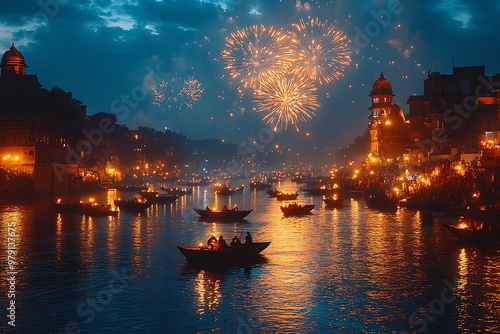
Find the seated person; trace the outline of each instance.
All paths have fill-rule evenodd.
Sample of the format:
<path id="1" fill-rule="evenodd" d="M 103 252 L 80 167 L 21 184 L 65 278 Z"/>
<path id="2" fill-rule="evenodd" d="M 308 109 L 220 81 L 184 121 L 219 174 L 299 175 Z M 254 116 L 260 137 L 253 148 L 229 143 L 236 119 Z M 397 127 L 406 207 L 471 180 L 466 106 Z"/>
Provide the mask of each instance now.
<path id="1" fill-rule="evenodd" d="M 225 240 L 224 240 L 222 235 L 220 236 L 219 237 L 218 244 L 219 246 L 219 250 L 227 250 L 228 248 L 228 246 Z"/>
<path id="2" fill-rule="evenodd" d="M 207 241 L 207 245 L 209 248 L 210 249 L 214 249 L 214 246 L 217 242 L 217 240 L 215 236 L 211 236 Z"/>
<path id="3" fill-rule="evenodd" d="M 222 209 L 222 211 L 227 211 L 227 207 L 225 204 Z"/>

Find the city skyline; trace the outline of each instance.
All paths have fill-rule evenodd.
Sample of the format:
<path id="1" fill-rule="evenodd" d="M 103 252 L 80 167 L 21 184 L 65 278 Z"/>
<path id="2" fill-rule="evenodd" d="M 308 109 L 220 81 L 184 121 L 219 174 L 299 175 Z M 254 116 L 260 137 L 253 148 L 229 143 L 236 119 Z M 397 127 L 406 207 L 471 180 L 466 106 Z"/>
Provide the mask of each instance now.
<path id="1" fill-rule="evenodd" d="M 453 66 L 486 65 L 487 74 L 500 72 L 495 56 L 499 51 L 492 41 L 500 5 L 499 1 L 477 4 L 470 1 L 442 1 L 436 4 L 430 1 L 374 1 L 370 3 L 339 1 L 239 1 L 133 2 L 113 1 L 85 4 L 74 1 L 52 1 L 31 4 L 2 4 L 2 28 L 0 32 L 0 46 L 7 50 L 13 41 L 23 54 L 29 67 L 26 73 L 37 75 L 44 88 L 61 87 L 87 106 L 87 113 L 110 112 L 117 114 L 119 122 L 133 128 L 141 126 L 178 131 L 193 139 L 217 138 L 236 143 L 247 141 L 273 125 L 263 120 L 264 114 L 257 112 L 252 93 L 244 89 L 231 76 L 223 56 L 227 39 L 231 34 L 255 25 L 288 31 L 301 20 L 328 23 L 344 34 L 350 53 L 350 61 L 345 63 L 340 75 L 328 82 L 316 84 L 318 108 L 302 122 L 276 134 L 264 143 L 305 150 L 348 145 L 358 136 L 363 135 L 367 128 L 372 84 L 382 71 L 393 85 L 396 103 L 408 114 L 406 103 L 409 96 L 423 94 L 423 81 L 430 72 L 451 73 Z M 163 89 L 163 100 L 158 103 L 156 92 Z"/>

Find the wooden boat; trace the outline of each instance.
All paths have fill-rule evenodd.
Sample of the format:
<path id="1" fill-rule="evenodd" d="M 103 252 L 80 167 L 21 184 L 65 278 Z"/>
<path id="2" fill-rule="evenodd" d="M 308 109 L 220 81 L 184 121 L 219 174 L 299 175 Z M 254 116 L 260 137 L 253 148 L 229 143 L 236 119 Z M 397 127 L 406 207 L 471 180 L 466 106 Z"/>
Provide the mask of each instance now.
<path id="1" fill-rule="evenodd" d="M 272 187 L 272 185 L 268 183 L 264 183 L 263 181 L 251 181 L 249 184 L 250 189 L 262 190 L 267 189 Z"/>
<path id="2" fill-rule="evenodd" d="M 276 197 L 277 200 L 280 201 L 289 200 L 293 200 L 297 199 L 298 195 L 298 193 L 284 193 L 280 192 Z"/>
<path id="3" fill-rule="evenodd" d="M 323 196 L 323 202 L 324 202 L 326 206 L 333 207 L 342 207 L 344 204 L 344 199 L 342 196 L 334 194 L 335 195 L 329 196 Z"/>
<path id="4" fill-rule="evenodd" d="M 186 189 L 188 188 L 183 188 L 177 187 L 175 188 L 162 188 L 162 190 L 166 191 L 168 194 L 172 195 L 183 196 L 181 195 L 191 194 L 193 193 L 193 189 L 192 188 Z"/>
<path id="5" fill-rule="evenodd" d="M 317 187 L 306 187 L 301 189 L 307 194 L 314 196 L 327 196 L 331 195 L 334 191 L 338 190 L 337 188 L 333 188 L 326 186 L 321 186 Z"/>
<path id="6" fill-rule="evenodd" d="M 199 209 L 193 208 L 202 218 L 220 220 L 241 220 L 254 210 L 241 210 L 235 209 L 219 210 L 203 209 Z"/>
<path id="7" fill-rule="evenodd" d="M 208 264 L 231 264 L 244 263 L 258 257 L 261 252 L 269 246 L 271 242 L 255 242 L 249 245 L 245 244 L 238 247 L 229 247 L 225 250 L 213 250 L 201 244 L 201 246 L 176 246 L 179 250 L 190 262 Z"/>
<path id="8" fill-rule="evenodd" d="M 114 200 L 114 205 L 118 207 L 121 211 L 138 212 L 140 212 L 145 210 L 150 207 L 153 203 L 150 202 L 146 200 L 147 201 L 139 201 L 135 199 L 129 200 L 125 200 L 117 199 L 119 200 Z"/>
<path id="9" fill-rule="evenodd" d="M 314 204 L 305 205 L 299 204 L 300 205 L 294 204 L 290 204 L 286 206 L 280 206 L 281 211 L 286 215 L 301 215 L 310 214 L 312 210 L 315 206 Z"/>
<path id="10" fill-rule="evenodd" d="M 149 202 L 153 204 L 163 204 L 175 202 L 179 196 L 166 193 L 160 193 L 157 191 L 147 191 L 145 192 L 140 192 L 139 194 Z"/>
<path id="11" fill-rule="evenodd" d="M 281 191 L 280 191 L 276 189 L 269 189 L 268 191 L 267 189 L 267 193 L 270 197 L 274 198 L 278 196 L 280 193 L 281 195 Z"/>
<path id="12" fill-rule="evenodd" d="M 485 243 L 496 242 L 500 242 L 500 223 L 498 222 L 484 223 L 478 224 L 474 222 L 469 222 L 459 221 L 459 224 L 442 224 L 451 232 L 456 236 L 458 240 L 464 242 Z"/>
<path id="13" fill-rule="evenodd" d="M 183 186 L 205 186 L 209 184 L 210 183 L 206 180 L 202 179 L 195 179 L 191 180 L 179 179 L 178 181 L 177 179 L 177 184 Z"/>
<path id="14" fill-rule="evenodd" d="M 219 189 L 215 190 L 218 195 L 230 195 L 238 193 L 242 193 L 244 189 L 244 185 L 242 185 L 240 189 L 240 187 L 234 187 L 232 188 L 228 186 L 223 186 Z"/>
<path id="15" fill-rule="evenodd" d="M 119 211 L 116 210 L 109 205 L 100 204 L 93 201 L 86 202 L 70 203 L 64 203 L 59 199 L 53 203 L 54 207 L 61 213 L 69 213 L 82 214 L 90 216 L 117 216 Z"/>

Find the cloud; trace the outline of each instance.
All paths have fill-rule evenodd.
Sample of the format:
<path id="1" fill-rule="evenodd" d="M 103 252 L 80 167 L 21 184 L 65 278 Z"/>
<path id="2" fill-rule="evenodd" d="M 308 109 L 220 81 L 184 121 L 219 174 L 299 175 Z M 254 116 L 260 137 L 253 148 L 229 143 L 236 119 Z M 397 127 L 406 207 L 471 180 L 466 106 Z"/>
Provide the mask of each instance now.
<path id="1" fill-rule="evenodd" d="M 261 115 L 254 112 L 251 97 L 241 98 L 228 75 L 220 56 L 226 36 L 237 29 L 253 24 L 271 25 L 284 31 L 300 19 L 317 18 L 331 22 L 353 40 L 357 28 L 364 32 L 367 24 L 379 24 L 373 14 L 388 10 L 387 1 L 317 1 L 313 2 L 268 0 L 169 0 L 159 1 L 73 0 L 59 6 L 51 16 L 36 2 L 7 1 L 0 6 L 0 46 L 6 50 L 14 41 L 26 58 L 29 74 L 37 74 L 43 86 L 49 88 L 56 86 L 72 92 L 75 97 L 88 105 L 88 112 L 110 111 L 113 101 L 129 96 L 147 80 L 151 80 L 150 68 L 157 72 L 156 79 L 177 77 L 180 82 L 193 74 L 205 89 L 201 100 L 190 110 L 164 111 L 152 104 L 153 96 L 149 86 L 146 98 L 138 102 L 123 122 L 130 125 L 159 126 L 171 125 L 189 137 L 224 137 L 229 141 L 238 142 L 265 126 Z M 489 72 L 500 72 L 497 56 L 499 49 L 494 32 L 500 30 L 499 0 L 474 1 L 470 0 L 436 2 L 432 0 L 401 1 L 402 11 L 392 15 L 389 24 L 380 27 L 378 34 L 369 36 L 369 43 L 352 55 L 352 62 L 340 79 L 322 87 L 320 96 L 321 108 L 313 119 L 302 125 L 301 132 L 287 131 L 276 136 L 276 140 L 288 141 L 288 145 L 305 146 L 310 144 L 342 146 L 366 131 L 371 86 L 382 70 L 393 84 L 398 103 L 404 107 L 409 94 L 421 93 L 428 69 L 449 72 L 452 58 L 458 66 L 485 64 Z M 306 144 L 302 135 L 306 130 L 312 133 Z"/>

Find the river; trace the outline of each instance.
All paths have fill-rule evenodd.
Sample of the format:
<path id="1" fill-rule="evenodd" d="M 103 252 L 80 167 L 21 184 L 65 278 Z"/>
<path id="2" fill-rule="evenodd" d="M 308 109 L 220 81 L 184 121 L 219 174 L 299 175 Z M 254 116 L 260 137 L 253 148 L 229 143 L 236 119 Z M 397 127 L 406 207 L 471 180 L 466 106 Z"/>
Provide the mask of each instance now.
<path id="1" fill-rule="evenodd" d="M 362 198 L 346 199 L 344 208 L 326 208 L 321 198 L 302 194 L 297 184 L 285 180 L 277 188 L 300 193 L 297 203 L 316 204 L 311 215 L 285 218 L 279 208 L 280 203 L 262 191 L 245 190 L 229 197 L 216 195 L 212 186 L 195 187 L 192 195 L 180 196 L 176 203 L 152 206 L 143 214 L 121 213 L 116 217 L 89 217 L 58 213 L 51 205 L 52 197 L 14 203 L 0 203 L 2 272 L 0 304 L 3 310 L 0 326 L 4 333 L 15 328 L 17 333 L 461 333 L 500 332 L 500 245 L 477 246 L 460 244 L 442 224 L 425 222 L 420 212 L 400 209 L 390 214 L 369 209 Z M 255 241 L 273 241 L 263 253 L 264 261 L 242 268 L 210 269 L 190 266 L 175 246 L 203 243 L 213 234 L 223 235 L 227 241 L 237 234 L 244 240 L 247 231 L 251 232 Z M 218 207 L 225 205 L 254 210 L 244 221 L 231 223 L 201 221 L 193 208 Z M 99 203 L 111 203 L 114 198 L 131 198 L 133 193 L 105 190 L 91 194 Z M 13 321 L 12 304 L 13 300 L 15 308 Z M 87 198 L 73 196 L 72 200 Z"/>

